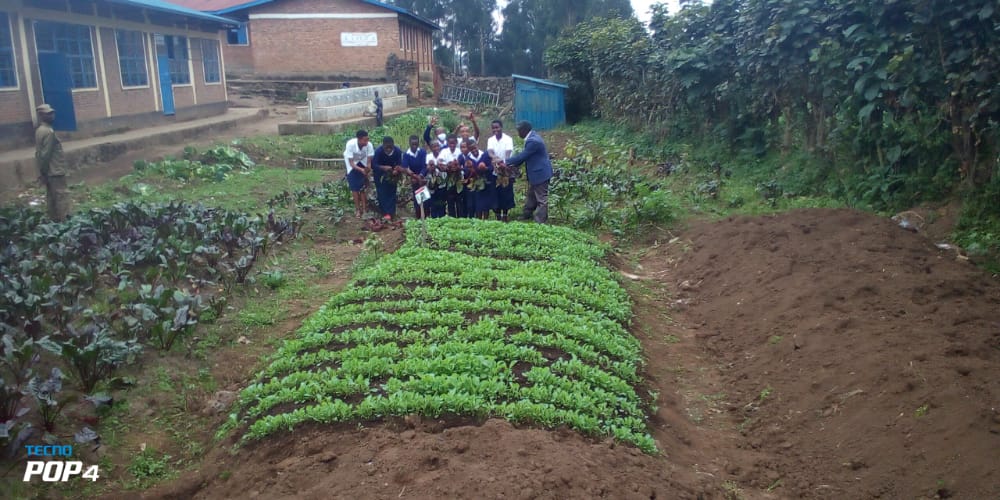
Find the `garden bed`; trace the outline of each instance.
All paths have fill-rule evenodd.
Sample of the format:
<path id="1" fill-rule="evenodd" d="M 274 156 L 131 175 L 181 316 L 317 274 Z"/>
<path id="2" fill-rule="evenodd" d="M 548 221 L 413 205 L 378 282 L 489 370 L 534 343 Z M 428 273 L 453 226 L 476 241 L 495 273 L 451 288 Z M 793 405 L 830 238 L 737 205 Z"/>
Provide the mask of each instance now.
<path id="1" fill-rule="evenodd" d="M 551 428 L 566 426 L 591 436 L 611 436 L 653 453 L 657 446 L 646 430 L 647 403 L 636 392 L 642 361 L 639 342 L 625 330 L 631 314 L 629 297 L 601 262 L 605 250 L 595 239 L 567 228 L 447 219 L 428 221 L 426 236 L 416 221 L 407 225 L 407 243 L 397 252 L 358 272 L 352 285 L 333 298 L 301 326 L 297 338 L 286 342 L 240 396 L 237 410 L 227 427 L 240 427 L 245 440 L 258 439 L 308 423 L 360 422 L 414 414 L 430 417 L 455 416 L 484 420 L 493 417 Z"/>

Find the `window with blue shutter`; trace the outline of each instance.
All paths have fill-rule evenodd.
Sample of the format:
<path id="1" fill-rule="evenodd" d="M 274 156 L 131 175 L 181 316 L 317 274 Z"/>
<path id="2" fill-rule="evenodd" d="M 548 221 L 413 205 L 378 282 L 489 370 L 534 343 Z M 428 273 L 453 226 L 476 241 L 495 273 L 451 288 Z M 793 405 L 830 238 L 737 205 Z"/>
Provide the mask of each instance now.
<path id="1" fill-rule="evenodd" d="M 142 87 L 148 85 L 148 76 L 144 38 L 144 34 L 138 31 L 116 30 L 116 38 L 122 86 L 127 87 Z"/>
<path id="2" fill-rule="evenodd" d="M 206 83 L 221 83 L 221 73 L 219 47 L 218 41 L 214 40 L 202 39 L 202 51 L 204 74 Z"/>
<path id="3" fill-rule="evenodd" d="M 17 75 L 15 67 L 15 62 L 10 21 L 7 13 L 0 12 L 0 88 L 12 88 L 18 86 Z"/>
<path id="4" fill-rule="evenodd" d="M 188 42 L 186 37 L 180 36 L 166 36 L 165 39 L 168 51 L 169 67 L 171 78 L 171 82 L 175 85 L 185 85 L 191 83 L 189 63 Z"/>
<path id="5" fill-rule="evenodd" d="M 66 56 L 72 81 L 73 88 L 97 88 L 96 72 L 90 26 L 42 21 L 37 21 L 35 25 L 36 46 L 39 52 L 58 52 Z"/>

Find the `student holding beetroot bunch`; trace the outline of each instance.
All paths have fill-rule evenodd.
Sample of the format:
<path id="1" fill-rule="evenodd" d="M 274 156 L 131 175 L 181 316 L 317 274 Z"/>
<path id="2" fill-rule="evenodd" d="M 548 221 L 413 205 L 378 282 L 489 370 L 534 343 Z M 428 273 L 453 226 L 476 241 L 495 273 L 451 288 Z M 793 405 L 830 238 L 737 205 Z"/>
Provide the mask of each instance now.
<path id="1" fill-rule="evenodd" d="M 369 141 L 369 136 L 366 130 L 358 130 L 355 138 L 348 141 L 344 153 L 344 157 L 347 174 L 347 179 L 355 209 L 355 216 L 359 218 L 363 217 L 367 211 L 367 195 L 366 190 L 368 183 L 368 178 L 371 173 L 372 162 L 375 152 Z"/>
<path id="2" fill-rule="evenodd" d="M 491 134 L 487 142 L 487 150 L 493 162 L 495 168 L 497 197 L 496 218 L 504 222 L 509 222 L 509 210 L 515 207 L 514 183 L 517 173 L 513 168 L 507 166 L 504 162 L 510 158 L 513 150 L 513 141 L 511 137 L 503 132 L 503 125 L 501 120 L 497 119 L 491 123 Z"/>
<path id="3" fill-rule="evenodd" d="M 430 218 L 438 218 L 446 216 L 448 170 L 454 164 L 454 160 L 446 148 L 442 148 L 438 142 L 430 142 L 430 150 L 426 155 L 426 173 L 427 185 L 431 189 Z"/>
<path id="4" fill-rule="evenodd" d="M 402 162 L 403 169 L 410 178 L 411 186 L 414 196 L 414 212 L 416 217 L 420 217 L 421 213 L 420 206 L 416 201 L 415 194 L 418 189 L 426 184 L 427 166 L 427 154 L 425 150 L 419 147 L 419 137 L 412 134 L 409 138 L 409 148 L 403 153 Z M 427 206 L 425 206 L 425 217 L 427 214 Z"/>
<path id="5" fill-rule="evenodd" d="M 374 169 L 374 180 L 378 202 L 386 220 L 392 220 L 396 217 L 397 186 L 403 175 L 402 160 L 402 151 L 394 145 L 393 137 L 385 136 L 383 140 L 383 145 L 375 152 L 373 161 Z"/>
<path id="6" fill-rule="evenodd" d="M 474 213 L 469 216 L 485 220 L 489 217 L 491 211 L 497 207 L 496 178 L 493 171 L 493 165 L 489 155 L 479 149 L 476 141 L 470 137 L 464 143 L 468 152 L 462 156 L 467 172 L 470 172 L 471 181 L 469 185 L 471 189 L 467 196 L 471 199 L 468 205 Z"/>

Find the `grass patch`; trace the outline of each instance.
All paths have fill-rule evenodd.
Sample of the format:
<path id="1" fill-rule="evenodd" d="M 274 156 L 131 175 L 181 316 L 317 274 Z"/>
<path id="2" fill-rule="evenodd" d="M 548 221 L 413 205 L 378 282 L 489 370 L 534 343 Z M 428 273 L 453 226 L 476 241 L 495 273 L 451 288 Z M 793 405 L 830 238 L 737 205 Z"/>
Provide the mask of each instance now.
<path id="1" fill-rule="evenodd" d="M 323 423 L 373 420 L 389 416 L 419 414 L 436 418 L 447 415 L 481 418 L 495 416 L 549 428 L 567 426 L 593 436 L 611 436 L 652 453 L 657 449 L 646 429 L 646 405 L 635 391 L 642 362 L 639 342 L 623 327 L 631 317 L 630 299 L 611 271 L 599 264 L 607 248 L 582 233 L 558 227 L 444 219 L 427 222 L 430 241 L 409 240 L 401 249 L 356 272 L 353 284 L 305 321 L 296 339 L 285 342 L 239 398 L 239 420 L 225 427 L 245 426 L 244 439 L 258 439 L 309 421 Z M 407 234 L 419 234 L 414 221 Z"/>
<path id="2" fill-rule="evenodd" d="M 251 213 L 266 212 L 266 207 L 262 206 L 262 201 L 285 191 L 290 191 L 305 185 L 317 184 L 337 178 L 341 171 L 313 170 L 260 167 L 250 171 L 235 173 L 221 183 L 195 179 L 188 181 L 174 180 L 155 173 L 134 173 L 93 188 L 83 187 L 76 197 L 74 210 L 106 207 L 124 201 L 166 202 L 176 200 L 200 203 L 209 206 Z"/>
<path id="3" fill-rule="evenodd" d="M 270 326 L 282 320 L 286 312 L 282 305 L 272 300 L 262 299 L 250 301 L 237 313 L 237 318 L 240 323 L 247 327 L 261 327 Z"/>
<path id="4" fill-rule="evenodd" d="M 130 485 L 132 488 L 143 489 L 147 488 L 151 485 L 172 475 L 170 464 L 171 455 L 159 454 L 151 448 L 144 448 L 132 461 L 127 468 L 128 473 L 135 479 Z"/>

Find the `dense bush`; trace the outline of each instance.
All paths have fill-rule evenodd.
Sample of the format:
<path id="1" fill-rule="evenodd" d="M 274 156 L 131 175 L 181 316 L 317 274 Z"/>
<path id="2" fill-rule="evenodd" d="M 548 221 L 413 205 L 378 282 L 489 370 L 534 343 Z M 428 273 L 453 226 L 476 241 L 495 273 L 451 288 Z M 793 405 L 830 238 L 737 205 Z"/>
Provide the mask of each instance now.
<path id="1" fill-rule="evenodd" d="M 961 183 L 967 197 L 976 197 L 993 179 L 1000 113 L 1000 10 L 994 0 L 924 1 L 716 0 L 709 5 L 689 1 L 673 16 L 659 5 L 647 32 L 636 19 L 594 19 L 567 31 L 546 51 L 546 64 L 572 87 L 570 95 L 590 96 L 593 114 L 627 125 L 656 137 L 702 142 L 719 148 L 719 155 L 806 152 L 810 159 L 776 171 L 792 192 L 825 191 L 852 205 L 880 210 L 906 207 L 952 194 Z"/>

